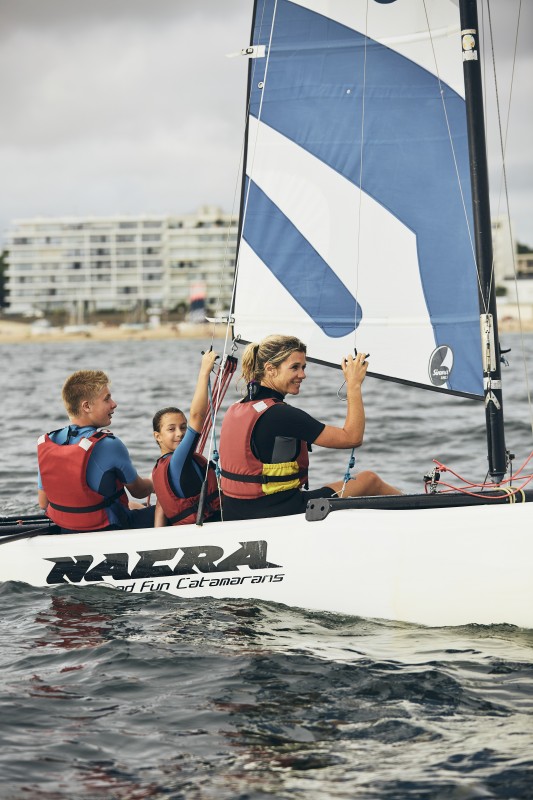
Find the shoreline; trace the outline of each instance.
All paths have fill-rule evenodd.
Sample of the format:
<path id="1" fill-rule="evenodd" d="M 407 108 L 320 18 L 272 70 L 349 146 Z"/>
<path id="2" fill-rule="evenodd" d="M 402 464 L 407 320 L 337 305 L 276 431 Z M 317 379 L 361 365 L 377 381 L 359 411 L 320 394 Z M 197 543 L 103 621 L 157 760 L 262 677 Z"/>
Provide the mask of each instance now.
<path id="1" fill-rule="evenodd" d="M 0 320 L 0 344 L 43 343 L 58 343 L 88 341 L 133 341 L 205 338 L 211 338 L 214 332 L 215 339 L 225 337 L 226 328 L 225 324 L 202 323 L 198 324 L 188 323 L 167 323 L 155 328 L 138 328 L 126 326 L 122 327 L 113 325 L 81 326 L 79 330 L 65 330 L 63 328 L 35 329 L 28 323 L 15 322 Z"/>
<path id="2" fill-rule="evenodd" d="M 226 325 L 209 323 L 167 323 L 155 328 L 138 328 L 104 325 L 90 327 L 69 331 L 62 328 L 35 330 L 30 323 L 15 322 L 0 320 L 0 344 L 43 343 L 58 343 L 88 341 L 133 341 L 181 339 L 210 339 L 214 334 L 214 338 L 224 338 L 226 333 Z M 498 322 L 500 333 L 528 333 L 533 332 L 533 319 L 529 318 L 520 320 L 513 317 L 505 317 Z"/>

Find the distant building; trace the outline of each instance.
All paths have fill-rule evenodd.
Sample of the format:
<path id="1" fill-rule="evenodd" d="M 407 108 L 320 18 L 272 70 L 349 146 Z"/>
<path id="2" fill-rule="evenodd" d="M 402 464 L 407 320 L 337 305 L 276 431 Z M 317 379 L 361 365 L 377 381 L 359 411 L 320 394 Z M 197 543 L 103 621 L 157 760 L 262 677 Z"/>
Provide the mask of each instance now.
<path id="1" fill-rule="evenodd" d="M 516 243 L 510 223 L 507 216 L 503 216 L 493 219 L 491 224 L 492 230 L 493 259 L 494 265 L 494 276 L 496 286 L 500 285 L 505 280 L 514 276 L 515 263 Z"/>
<path id="2" fill-rule="evenodd" d="M 179 216 L 159 215 L 70 218 L 40 218 L 16 220 L 8 234 L 8 267 L 7 272 L 8 312 L 17 313 L 47 312 L 59 309 L 81 308 L 86 311 L 111 310 L 126 310 L 141 306 L 172 310 L 179 306 L 188 307 L 191 285 L 201 283 L 205 285 L 207 307 L 218 312 L 227 311 L 230 307 L 237 236 L 237 222 L 217 207 L 203 206 L 194 213 Z"/>
<path id="3" fill-rule="evenodd" d="M 517 275 L 518 279 L 527 278 L 533 279 L 533 253 L 520 253 L 516 255 L 516 265 Z"/>

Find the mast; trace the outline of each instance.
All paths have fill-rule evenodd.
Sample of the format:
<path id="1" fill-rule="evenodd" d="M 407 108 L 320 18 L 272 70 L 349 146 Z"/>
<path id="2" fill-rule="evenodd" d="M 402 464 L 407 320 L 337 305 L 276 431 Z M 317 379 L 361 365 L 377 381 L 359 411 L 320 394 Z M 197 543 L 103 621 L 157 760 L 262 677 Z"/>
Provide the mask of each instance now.
<path id="1" fill-rule="evenodd" d="M 479 280 L 479 293 L 482 352 L 489 473 L 494 482 L 500 482 L 507 470 L 507 462 L 504 432 L 500 353 L 493 269 L 492 236 L 482 88 L 481 67 L 478 57 L 478 27 L 477 0 L 460 0 L 461 33 L 463 54 L 463 64 L 473 206 L 474 232 L 476 257 Z"/>

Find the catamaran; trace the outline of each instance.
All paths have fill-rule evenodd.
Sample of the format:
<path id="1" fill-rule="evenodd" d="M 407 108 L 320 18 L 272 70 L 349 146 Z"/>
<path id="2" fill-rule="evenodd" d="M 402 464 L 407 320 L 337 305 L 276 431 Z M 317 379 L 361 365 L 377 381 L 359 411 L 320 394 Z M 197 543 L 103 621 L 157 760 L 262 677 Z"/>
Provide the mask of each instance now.
<path id="1" fill-rule="evenodd" d="M 437 469 L 427 479 L 427 493 L 394 497 L 312 500 L 304 516 L 167 528 L 58 535 L 41 517 L 25 516 L 17 528 L 6 518 L 0 531 L 0 580 L 17 580 L 40 586 L 111 586 L 125 592 L 168 591 L 181 597 L 256 598 L 305 608 L 433 625 L 508 623 L 533 628 L 533 492 L 523 471 L 511 480 L 504 432 L 500 350 L 495 299 L 481 73 L 481 46 L 476 0 L 255 0 L 251 43 L 241 51 L 249 66 L 246 142 L 234 300 L 228 322 L 234 341 L 256 341 L 273 332 L 295 335 L 307 344 L 309 359 L 336 367 L 341 357 L 362 342 L 372 353 L 370 376 L 426 390 L 449 393 L 485 403 L 490 484 L 443 491 Z"/>

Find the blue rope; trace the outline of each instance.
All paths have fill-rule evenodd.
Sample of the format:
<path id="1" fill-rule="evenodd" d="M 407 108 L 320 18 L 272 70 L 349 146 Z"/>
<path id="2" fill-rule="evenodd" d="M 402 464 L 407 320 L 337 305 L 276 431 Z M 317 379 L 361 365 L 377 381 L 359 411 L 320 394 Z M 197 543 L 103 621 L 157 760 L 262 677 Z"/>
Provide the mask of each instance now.
<path id="1" fill-rule="evenodd" d="M 351 479 L 351 470 L 355 465 L 355 448 L 352 448 L 350 458 L 348 464 L 347 469 L 344 475 L 344 485 Z"/>
<path id="2" fill-rule="evenodd" d="M 351 479 L 351 475 L 350 470 L 354 467 L 355 463 L 355 448 L 352 449 L 348 464 L 347 469 L 344 475 L 343 482 L 342 490 L 338 496 L 343 497 L 347 482 Z"/>

